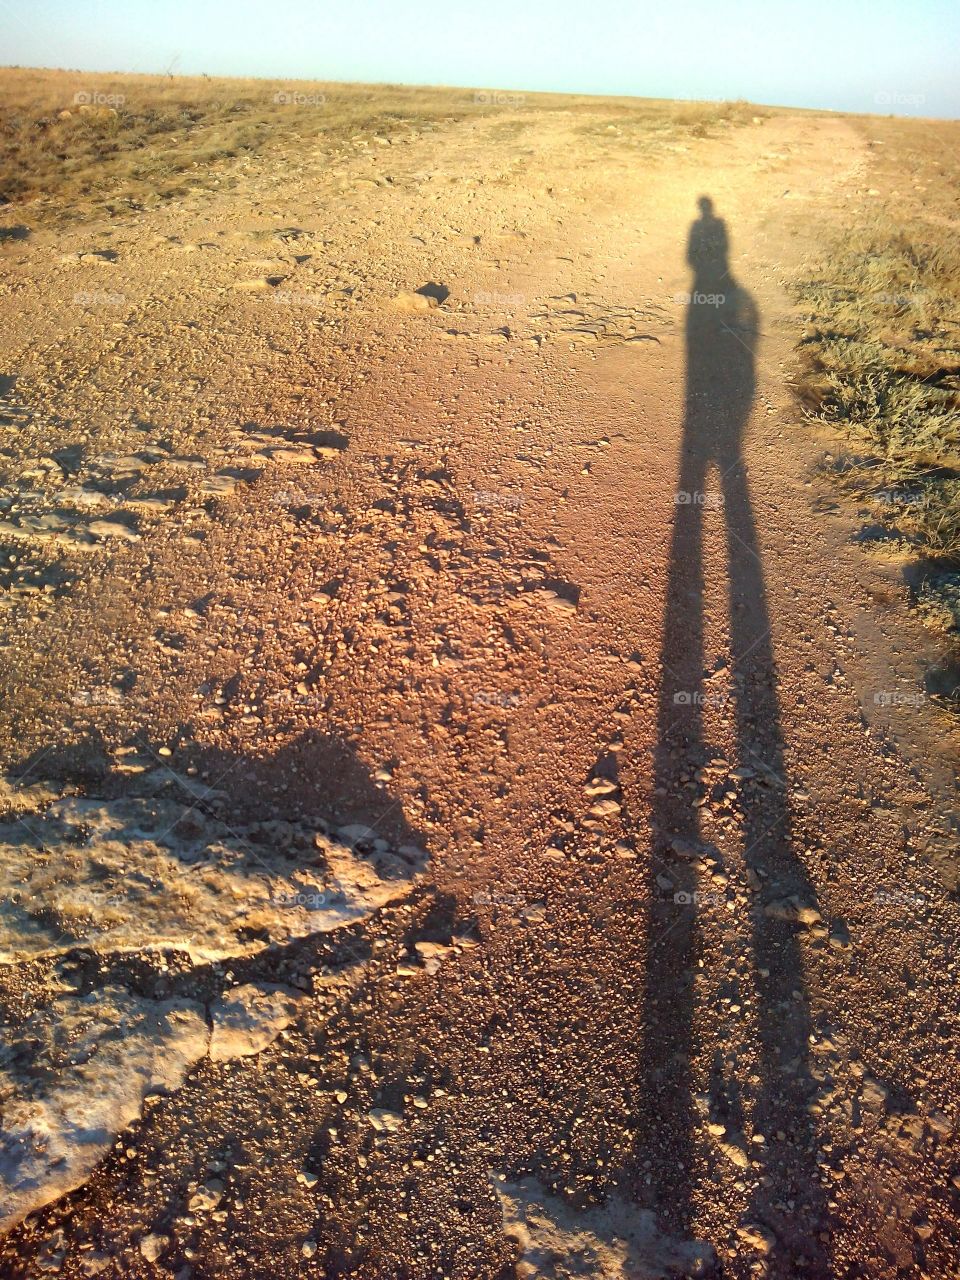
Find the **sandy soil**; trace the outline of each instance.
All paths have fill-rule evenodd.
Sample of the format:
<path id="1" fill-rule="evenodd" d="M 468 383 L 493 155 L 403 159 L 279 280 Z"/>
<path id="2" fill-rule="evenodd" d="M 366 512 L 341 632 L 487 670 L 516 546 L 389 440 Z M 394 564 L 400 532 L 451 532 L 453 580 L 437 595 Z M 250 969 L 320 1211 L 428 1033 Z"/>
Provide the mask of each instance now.
<path id="1" fill-rule="evenodd" d="M 832 227 L 863 215 L 874 180 L 864 129 L 840 117 L 779 113 L 710 138 L 665 139 L 642 151 L 598 117 L 560 112 L 445 124 L 326 156 L 300 137 L 269 164 L 237 161 L 235 190 L 197 193 L 158 212 L 4 240 L 3 649 L 2 999 L 10 1035 L 1 1062 L 3 1275 L 238 1277 L 910 1277 L 958 1275 L 957 864 L 952 822 L 956 733 L 919 694 L 933 643 L 908 616 L 898 572 L 851 546 L 852 520 L 812 474 L 820 442 L 801 425 L 788 382 L 798 326 L 786 290 Z"/>

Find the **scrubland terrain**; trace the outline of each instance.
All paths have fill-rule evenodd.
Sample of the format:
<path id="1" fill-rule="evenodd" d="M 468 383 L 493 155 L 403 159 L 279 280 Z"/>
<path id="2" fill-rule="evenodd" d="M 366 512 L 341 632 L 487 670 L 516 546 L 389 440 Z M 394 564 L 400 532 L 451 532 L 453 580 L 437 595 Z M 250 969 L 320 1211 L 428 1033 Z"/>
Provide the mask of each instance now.
<path id="1" fill-rule="evenodd" d="M 957 204 L 956 173 L 942 152 L 943 130 L 924 121 L 870 121 L 875 205 L 836 239 L 824 262 L 796 285 L 797 296 L 811 311 L 800 349 L 805 377 L 800 385 L 817 421 L 840 426 L 844 442 L 836 456 L 827 460 L 842 490 L 858 500 L 865 523 L 860 536 L 867 550 L 902 563 L 914 603 L 933 630 L 944 636 L 949 661 L 927 683 L 956 706 L 955 638 L 960 622 L 960 324 L 960 261 L 955 233 Z"/>
<path id="2" fill-rule="evenodd" d="M 6 1277 L 456 1277 L 951 1277 L 959 1272 L 957 758 L 957 125 L 758 108 L 453 90 L 2 72 L 0 468 L 0 882 L 1 1274 Z"/>

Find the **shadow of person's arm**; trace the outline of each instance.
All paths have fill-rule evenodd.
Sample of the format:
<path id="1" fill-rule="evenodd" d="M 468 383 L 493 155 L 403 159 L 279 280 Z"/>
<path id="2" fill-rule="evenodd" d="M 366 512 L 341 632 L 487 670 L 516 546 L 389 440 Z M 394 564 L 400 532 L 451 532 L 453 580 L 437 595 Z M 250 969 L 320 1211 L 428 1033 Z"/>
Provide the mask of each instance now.
<path id="1" fill-rule="evenodd" d="M 759 315 L 757 307 L 751 294 L 741 287 L 736 285 L 733 310 L 727 321 L 729 327 L 736 329 L 743 341 L 753 348 L 758 331 Z"/>
<path id="2" fill-rule="evenodd" d="M 702 228 L 700 223 L 695 221 L 691 226 L 687 244 L 686 261 L 690 268 L 696 271 L 701 260 L 703 252 L 702 243 Z"/>
<path id="3" fill-rule="evenodd" d="M 714 255 L 718 266 L 727 269 L 729 245 L 728 235 L 725 220 L 716 218 L 712 238 Z"/>

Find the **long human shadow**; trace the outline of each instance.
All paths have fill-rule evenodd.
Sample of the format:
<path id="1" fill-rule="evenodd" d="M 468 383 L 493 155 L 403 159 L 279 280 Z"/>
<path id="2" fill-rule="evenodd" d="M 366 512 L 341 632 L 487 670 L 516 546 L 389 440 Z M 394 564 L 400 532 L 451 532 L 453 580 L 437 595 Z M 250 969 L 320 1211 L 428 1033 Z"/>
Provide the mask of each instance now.
<path id="1" fill-rule="evenodd" d="M 651 862 L 644 1014 L 647 1074 L 644 1086 L 648 1131 L 660 1135 L 638 1152 L 661 1213 L 678 1226 L 689 1227 L 697 1185 L 693 1128 L 713 1124 L 727 1127 L 714 1149 L 716 1161 L 733 1160 L 750 1196 L 749 1212 L 777 1236 L 778 1265 L 788 1274 L 827 1274 L 819 1232 L 824 1225 L 809 1103 L 811 1084 L 807 1061 L 811 1023 L 796 922 L 773 917 L 763 907 L 790 895 L 812 906 L 813 892 L 802 865 L 793 852 L 777 685 L 763 570 L 741 441 L 754 400 L 758 313 L 751 295 L 730 275 L 727 229 L 705 196 L 687 242 L 687 261 L 694 275 L 686 319 L 686 376 L 682 443 L 668 574 L 654 777 L 654 844 Z M 752 1039 L 748 1025 L 714 1048 L 713 1065 L 706 1089 L 695 1081 L 690 1063 L 701 1054 L 694 980 L 703 951 L 700 920 L 707 914 L 739 951 L 749 948 L 757 1000 L 755 1034 L 760 1038 L 757 1066 L 738 1061 L 737 1042 Z M 738 765 L 754 774 L 740 783 L 739 821 L 743 866 L 734 852 L 711 846 L 702 826 L 695 772 L 714 755 L 705 730 L 710 718 L 730 714 L 731 699 Z M 726 541 L 731 666 L 710 681 L 705 670 L 704 523 L 722 520 Z M 752 895 L 748 920 L 728 912 L 722 895 L 704 875 L 714 856 L 735 882 L 747 876 L 762 889 Z M 761 1079 L 752 1098 L 747 1077 L 755 1071 Z M 799 1200 L 793 1214 L 775 1206 Z M 729 790 L 729 778 L 722 774 L 717 791 Z M 750 1110 L 750 1132 L 744 1134 L 743 1119 Z M 750 1142 L 752 1134 L 763 1134 L 764 1145 Z"/>

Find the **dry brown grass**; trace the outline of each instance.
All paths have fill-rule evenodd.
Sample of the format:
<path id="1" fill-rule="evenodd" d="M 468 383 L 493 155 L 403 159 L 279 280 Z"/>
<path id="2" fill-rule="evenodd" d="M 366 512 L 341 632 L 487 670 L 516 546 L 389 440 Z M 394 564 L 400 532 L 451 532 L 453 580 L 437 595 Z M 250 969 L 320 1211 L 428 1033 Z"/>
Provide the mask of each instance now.
<path id="1" fill-rule="evenodd" d="M 356 132 L 387 133 L 472 111 L 497 110 L 463 92 L 385 86 L 374 88 L 307 82 L 141 76 L 108 76 L 58 71 L 7 69 L 0 71 L 0 194 L 13 203 L 41 196 L 67 214 L 73 203 L 106 198 L 137 205 L 154 203 L 221 180 L 230 161 L 245 154 L 260 154 L 300 138 L 335 148 Z M 91 101 L 77 105 L 76 94 L 87 94 Z"/>
<path id="2" fill-rule="evenodd" d="M 839 483 L 869 508 L 871 524 L 882 542 L 910 555 L 919 570 L 918 599 L 928 617 L 953 634 L 960 630 L 960 271 L 959 214 L 954 162 L 960 126 L 952 122 L 872 120 L 863 123 L 876 158 L 871 178 L 877 198 L 870 219 L 841 235 L 816 274 L 802 282 L 797 295 L 807 309 L 807 331 L 800 345 L 801 366 L 800 391 L 812 418 L 837 426 L 848 443 L 834 466 Z"/>
<path id="3" fill-rule="evenodd" d="M 605 100 L 611 109 L 609 118 L 586 122 L 580 130 L 585 136 L 610 142 L 620 142 L 633 146 L 650 147 L 668 138 L 677 139 L 688 137 L 703 138 L 720 136 L 728 127 L 761 122 L 770 115 L 770 110 L 744 101 L 730 102 L 666 101 L 636 99 L 632 100 Z"/>

